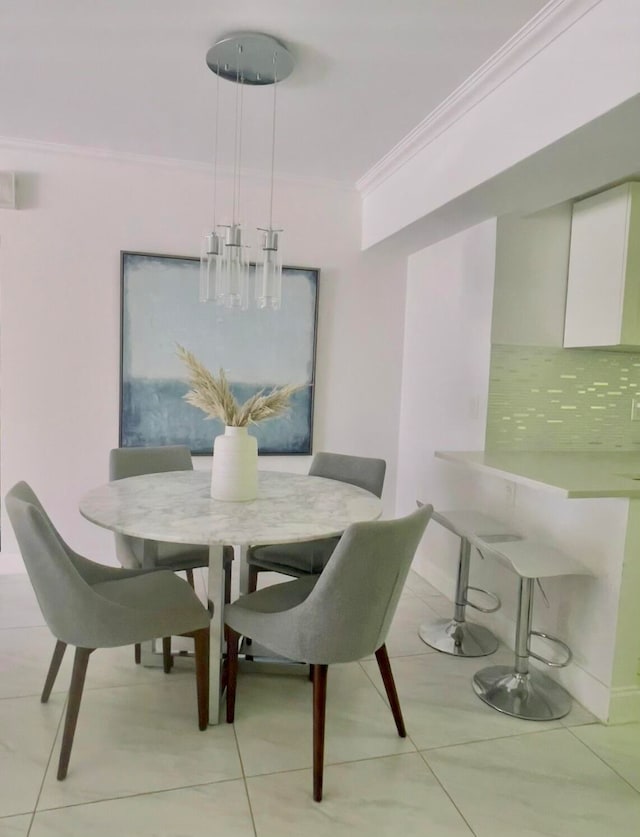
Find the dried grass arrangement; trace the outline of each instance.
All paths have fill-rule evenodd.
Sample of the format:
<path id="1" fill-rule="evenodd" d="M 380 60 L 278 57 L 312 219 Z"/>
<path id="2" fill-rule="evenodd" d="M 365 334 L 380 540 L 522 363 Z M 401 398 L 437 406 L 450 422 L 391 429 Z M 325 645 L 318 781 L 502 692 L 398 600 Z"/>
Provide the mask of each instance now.
<path id="1" fill-rule="evenodd" d="M 296 385 L 288 385 L 278 388 L 273 388 L 270 392 L 260 391 L 239 405 L 232 393 L 223 369 L 219 369 L 219 374 L 217 378 L 188 350 L 178 344 L 177 354 L 189 370 L 189 382 L 191 389 L 183 398 L 190 404 L 204 411 L 209 419 L 219 418 L 225 425 L 243 427 L 280 415 L 288 408 L 290 398 L 300 387 Z"/>

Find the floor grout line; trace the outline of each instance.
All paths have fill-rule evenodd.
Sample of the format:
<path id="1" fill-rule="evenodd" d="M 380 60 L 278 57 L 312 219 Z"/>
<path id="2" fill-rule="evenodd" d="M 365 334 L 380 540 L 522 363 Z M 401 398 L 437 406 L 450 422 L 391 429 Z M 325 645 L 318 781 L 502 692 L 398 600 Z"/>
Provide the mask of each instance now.
<path id="1" fill-rule="evenodd" d="M 242 776 L 227 778 L 212 782 L 195 783 L 167 788 L 163 788 L 122 795 L 52 806 L 35 810 L 31 815 L 66 809 L 122 800 L 127 800 L 139 797 L 209 786 L 244 780 L 249 806 L 257 837 L 257 829 L 255 825 L 253 811 L 247 785 L 247 780 L 307 771 L 311 771 L 313 766 L 299 767 L 254 774 L 245 774 L 241 756 Z M 392 758 L 402 758 L 410 756 L 421 755 L 418 750 L 398 753 L 390 753 L 373 756 L 369 756 L 326 763 L 324 767 L 333 767 L 382 760 Z M 21 814 L 8 814 L 0 818 L 10 818 Z M 431 769 L 422 757 L 421 762 Z M 236 735 L 236 743 L 239 752 L 239 743 Z M 21 815 L 29 815 L 28 811 Z"/>
<path id="2" fill-rule="evenodd" d="M 419 755 L 419 750 L 394 753 L 388 753 L 377 755 L 364 756 L 350 759 L 345 759 L 338 761 L 325 761 L 324 767 L 331 767 L 354 764 L 371 761 L 376 761 L 389 758 L 399 758 L 408 756 Z M 306 771 L 312 771 L 314 766 L 310 765 L 306 767 L 293 767 L 262 773 L 248 774 L 246 779 L 259 779 L 264 777 L 273 776 Z"/>
<path id="3" fill-rule="evenodd" d="M 450 801 L 465 823 L 474 837 L 478 837 L 477 833 L 473 828 L 462 811 L 459 807 L 442 782 L 439 777 L 423 756 L 422 752 L 419 751 L 418 754 L 428 771 L 434 778 L 444 793 Z"/>
<path id="4" fill-rule="evenodd" d="M 242 773 L 242 777 L 250 813 L 252 825 L 255 837 L 257 837 L 257 828 L 254 814 L 248 787 L 247 778 L 245 770 L 235 724 L 233 724 L 233 731 Z"/>
<path id="5" fill-rule="evenodd" d="M 556 732 L 567 728 L 560 726 L 553 726 L 540 729 L 530 729 L 512 732 L 485 738 L 477 738 L 455 743 L 436 745 L 438 746 L 419 747 L 417 751 L 427 753 L 451 748 L 496 741 L 500 741 L 517 737 L 538 735 L 551 732 Z"/>
<path id="6" fill-rule="evenodd" d="M 634 786 L 631 782 L 614 767 L 610 764 L 595 750 L 575 734 L 572 728 L 566 728 L 569 733 L 588 750 L 602 762 L 608 768 L 627 784 L 636 794 L 640 795 L 640 790 Z"/>
<path id="7" fill-rule="evenodd" d="M 156 685 L 154 684 L 113 684 L 101 686 L 86 686 L 84 693 L 94 692 L 98 692 L 110 689 L 138 688 L 144 685 Z M 21 700 L 36 698 L 41 694 L 41 688 L 36 691 L 21 694 L 0 696 L 0 701 Z M 52 698 L 56 696 L 65 696 L 69 689 L 61 690 L 56 689 L 52 691 Z"/>
<path id="8" fill-rule="evenodd" d="M 435 595 L 423 594 L 416 592 L 410 590 L 409 592 L 419 600 L 423 604 L 431 607 L 429 608 L 435 612 L 435 608 L 429 605 L 429 600 L 441 600 L 445 602 L 453 608 L 454 603 L 445 596 L 441 594 Z"/>
<path id="9" fill-rule="evenodd" d="M 38 808 L 38 804 L 43 790 L 47 775 L 56 747 L 56 743 L 64 720 L 67 701 L 67 699 L 65 699 L 53 739 L 51 749 L 44 770 L 42 779 L 34 805 L 34 806 L 27 832 L 26 837 L 30 835 Z"/>
<path id="10" fill-rule="evenodd" d="M 131 683 L 98 685 L 94 686 L 86 685 L 83 694 L 91 692 L 98 692 L 106 690 L 110 690 L 132 688 L 140 688 L 146 686 L 158 687 L 158 684 L 149 681 L 144 683 Z M 20 700 L 38 697 L 41 693 L 41 688 L 36 691 L 30 692 L 23 694 L 0 696 L 0 701 L 11 700 Z M 56 689 L 52 690 L 52 697 L 61 695 L 66 697 L 69 688 L 65 689 Z M 167 686 L 171 688 L 175 687 L 187 681 L 185 676 L 185 681 L 179 680 L 172 682 L 163 682 L 163 687 Z"/>
<path id="11" fill-rule="evenodd" d="M 153 789 L 144 791 L 140 791 L 117 796 L 109 796 L 102 798 L 45 807 L 44 807 L 33 812 L 38 814 L 72 808 L 83 807 L 91 805 L 96 805 L 106 802 L 111 802 L 131 799 L 159 794 L 170 793 L 197 788 L 212 786 L 232 782 L 238 782 L 243 776 L 236 776 L 208 782 L 196 782 L 192 784 Z"/>

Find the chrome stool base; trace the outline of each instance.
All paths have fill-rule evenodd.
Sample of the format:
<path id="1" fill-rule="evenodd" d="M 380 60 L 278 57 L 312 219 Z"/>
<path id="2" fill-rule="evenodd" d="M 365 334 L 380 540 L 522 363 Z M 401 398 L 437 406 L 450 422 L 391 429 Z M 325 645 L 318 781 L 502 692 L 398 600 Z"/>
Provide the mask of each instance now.
<path id="1" fill-rule="evenodd" d="M 498 640 L 489 630 L 477 624 L 446 619 L 440 619 L 435 621 L 425 622 L 419 628 L 418 633 L 423 642 L 436 650 L 446 654 L 464 657 L 479 657 L 489 655 L 495 652 L 498 647 Z"/>
<path id="2" fill-rule="evenodd" d="M 477 672 L 473 677 L 473 689 L 481 700 L 496 710 L 508 715 L 523 719 L 537 721 L 546 721 L 558 719 L 567 715 L 572 705 L 572 700 L 568 693 L 549 677 L 535 670 L 522 674 L 515 672 L 513 667 L 503 665 L 487 667 Z"/>

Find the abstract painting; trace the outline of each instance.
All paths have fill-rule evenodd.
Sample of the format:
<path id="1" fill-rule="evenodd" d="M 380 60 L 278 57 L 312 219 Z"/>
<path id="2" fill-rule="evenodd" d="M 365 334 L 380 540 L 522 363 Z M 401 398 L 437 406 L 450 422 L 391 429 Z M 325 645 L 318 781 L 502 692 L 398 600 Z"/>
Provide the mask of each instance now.
<path id="1" fill-rule="evenodd" d="M 214 437 L 224 431 L 221 421 L 208 419 L 203 412 L 183 400 L 188 388 L 188 372 L 176 354 L 177 343 L 188 349 L 215 374 L 224 369 L 237 401 L 243 401 L 257 391 L 292 383 L 302 386 L 292 397 L 290 409 L 282 416 L 251 426 L 249 432 L 257 437 L 259 454 L 307 454 L 311 453 L 318 286 L 319 270 L 284 266 L 282 278 L 282 307 L 276 311 L 251 307 L 246 312 L 199 301 L 199 259 L 132 252 L 121 253 L 121 352 L 120 447 L 186 444 L 194 455 L 211 455 Z"/>

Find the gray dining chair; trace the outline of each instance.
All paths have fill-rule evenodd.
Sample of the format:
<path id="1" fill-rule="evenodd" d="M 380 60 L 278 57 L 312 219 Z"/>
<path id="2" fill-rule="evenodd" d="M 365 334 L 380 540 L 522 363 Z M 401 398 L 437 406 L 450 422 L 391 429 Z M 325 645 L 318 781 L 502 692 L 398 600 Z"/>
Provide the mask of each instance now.
<path id="1" fill-rule="evenodd" d="M 250 548 L 247 553 L 248 575 L 248 592 L 253 592 L 257 589 L 258 573 L 265 571 L 278 572 L 285 575 L 297 578 L 307 575 L 318 575 L 323 569 L 341 537 L 337 536 L 296 543 L 270 545 Z M 380 459 L 324 452 L 314 455 L 309 471 L 309 475 L 331 479 L 355 485 L 381 497 L 385 478 L 386 464 L 384 460 Z"/>
<path id="2" fill-rule="evenodd" d="M 161 542 L 157 542 L 157 558 L 152 564 L 144 555 L 144 539 L 115 533 L 116 554 L 122 566 L 128 568 L 143 568 L 170 570 L 176 572 L 185 571 L 189 585 L 194 586 L 193 569 L 207 566 L 209 559 L 209 546 Z M 189 447 L 181 445 L 168 446 L 118 448 L 110 450 L 109 465 L 109 477 L 112 481 L 141 475 L 194 469 Z M 225 577 L 225 603 L 231 600 L 231 577 L 233 556 L 233 547 L 225 546 L 223 550 L 223 562 Z M 163 637 L 163 660 L 165 673 L 169 673 L 172 663 L 170 637 Z M 137 644 L 134 650 L 136 663 L 140 663 L 142 649 Z"/>
<path id="3" fill-rule="evenodd" d="M 192 636 L 195 641 L 196 673 L 199 729 L 204 730 L 208 724 L 209 662 L 209 614 L 188 584 L 170 572 L 114 568 L 91 561 L 72 550 L 60 536 L 32 489 L 24 482 L 19 482 L 8 492 L 6 506 L 24 562 L 46 623 L 57 640 L 41 697 L 43 703 L 47 703 L 68 644 L 76 647 L 57 774 L 58 781 L 66 778 L 82 695 L 89 657 L 95 649 L 129 645 L 167 635 Z"/>
<path id="4" fill-rule="evenodd" d="M 227 628 L 227 722 L 234 723 L 238 660 L 238 644 L 240 635 L 256 640 L 278 655 L 310 664 L 313 683 L 313 798 L 319 802 L 322 798 L 326 693 L 328 664 L 355 661 L 374 653 L 376 658 L 399 736 L 406 737 L 406 732 L 385 643 L 386 637 L 415 552 L 434 509 L 428 505 L 401 519 L 353 524 L 346 529 L 321 575 L 305 577 L 266 588 L 242 597 L 225 608 L 225 621 Z"/>

